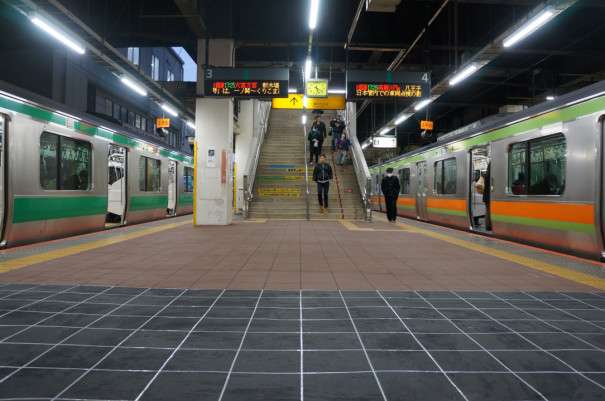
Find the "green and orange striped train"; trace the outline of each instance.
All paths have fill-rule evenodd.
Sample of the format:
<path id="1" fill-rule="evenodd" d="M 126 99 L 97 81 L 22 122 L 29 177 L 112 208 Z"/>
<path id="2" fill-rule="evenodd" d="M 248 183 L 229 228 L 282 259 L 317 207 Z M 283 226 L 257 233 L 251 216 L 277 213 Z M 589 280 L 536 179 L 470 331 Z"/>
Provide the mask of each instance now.
<path id="1" fill-rule="evenodd" d="M 405 217 L 476 232 L 482 232 L 501 238 L 594 259 L 605 259 L 605 80 L 574 92 L 520 111 L 486 119 L 439 137 L 437 142 L 370 167 L 373 184 L 373 205 L 375 210 L 385 211 L 384 200 L 380 191 L 380 182 L 388 167 L 392 167 L 400 180 L 401 190 L 397 204 L 398 215 Z M 490 179 L 485 184 L 485 191 L 489 191 L 490 204 L 487 209 L 476 189 L 476 182 L 489 166 Z M 491 231 L 486 228 L 485 217 L 491 218 Z"/>
<path id="2" fill-rule="evenodd" d="M 156 138 L 68 108 L 4 82 L 0 82 L 0 247 L 7 247 L 100 230 L 110 225 L 134 224 L 193 212 L 193 155 L 174 148 Z"/>

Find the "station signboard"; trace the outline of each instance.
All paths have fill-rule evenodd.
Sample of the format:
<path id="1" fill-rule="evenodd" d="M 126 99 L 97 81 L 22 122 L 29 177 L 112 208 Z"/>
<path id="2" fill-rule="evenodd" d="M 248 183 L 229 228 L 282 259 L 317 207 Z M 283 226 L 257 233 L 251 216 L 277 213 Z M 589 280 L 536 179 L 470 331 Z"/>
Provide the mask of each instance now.
<path id="1" fill-rule="evenodd" d="M 386 99 L 415 101 L 429 99 L 431 86 L 430 73 L 426 72 L 401 72 L 379 71 L 351 70 L 346 70 L 346 79 L 347 99 Z"/>
<path id="2" fill-rule="evenodd" d="M 254 69 L 232 68 L 208 68 L 204 70 L 204 97 L 243 98 L 288 98 L 289 69 Z"/>
<path id="3" fill-rule="evenodd" d="M 326 98 L 308 98 L 307 110 L 313 110 L 317 109 L 328 110 L 343 110 L 346 108 L 345 95 L 330 95 Z M 281 109 L 303 109 L 303 94 L 290 94 L 287 99 L 278 98 L 272 99 L 272 108 Z"/>
<path id="4" fill-rule="evenodd" d="M 375 148 L 396 148 L 397 146 L 397 138 L 394 136 L 378 136 L 372 138 L 372 146 Z"/>

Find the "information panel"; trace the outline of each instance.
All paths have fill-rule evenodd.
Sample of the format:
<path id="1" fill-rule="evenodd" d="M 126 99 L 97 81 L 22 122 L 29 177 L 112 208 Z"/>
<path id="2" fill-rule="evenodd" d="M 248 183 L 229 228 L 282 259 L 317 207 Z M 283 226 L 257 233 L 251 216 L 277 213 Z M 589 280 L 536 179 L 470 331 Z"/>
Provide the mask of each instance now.
<path id="1" fill-rule="evenodd" d="M 430 91 L 431 87 L 430 76 L 429 72 L 400 72 L 378 71 L 347 70 L 346 77 L 347 99 L 387 99 L 416 101 L 430 98 Z"/>
<path id="2" fill-rule="evenodd" d="M 252 69 L 230 68 L 209 68 L 204 70 L 204 97 L 227 97 L 250 98 L 288 98 L 289 69 Z"/>

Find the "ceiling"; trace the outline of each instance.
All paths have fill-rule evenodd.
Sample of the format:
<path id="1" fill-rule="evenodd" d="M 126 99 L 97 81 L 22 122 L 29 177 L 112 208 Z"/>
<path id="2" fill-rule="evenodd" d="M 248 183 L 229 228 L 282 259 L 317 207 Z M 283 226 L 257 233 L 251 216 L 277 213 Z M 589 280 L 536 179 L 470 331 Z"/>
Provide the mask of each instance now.
<path id="1" fill-rule="evenodd" d="M 541 0 L 371 0 L 372 6 L 390 3 L 393 12 L 372 12 L 365 9 L 365 0 L 320 0 L 318 24 L 312 35 L 311 55 L 318 68 L 318 78 L 330 79 L 331 88 L 345 88 L 345 69 L 409 71 L 430 71 L 433 89 L 441 83 L 440 96 L 429 106 L 399 126 L 397 131 L 400 147 L 423 144 L 441 134 L 497 113 L 503 105 L 530 105 L 545 101 L 546 94 L 560 95 L 605 78 L 605 0 L 553 0 L 556 4 L 571 5 L 539 30 L 511 48 L 502 49 L 501 36 L 547 4 Z M 103 41 L 115 48 L 134 46 L 182 46 L 196 59 L 198 38 L 233 38 L 236 44 L 235 67 L 290 67 L 290 88 L 302 87 L 302 68 L 309 51 L 310 32 L 308 26 L 310 0 L 161 0 L 3 0 L 9 5 L 28 3 L 41 8 L 66 24 L 78 20 Z M 408 102 L 374 101 L 368 104 L 358 103 L 358 135 L 361 140 L 374 133 L 403 111 L 411 109 Z M 483 51 L 490 55 L 485 66 L 457 86 L 451 87 L 445 83 L 465 62 Z M 435 129 L 432 138 L 420 136 L 419 119 L 433 120 Z M 71 23 L 73 30 L 89 37 L 93 34 Z M 422 34 L 429 20 L 428 34 Z M 348 55 L 344 47 L 350 38 Z"/>

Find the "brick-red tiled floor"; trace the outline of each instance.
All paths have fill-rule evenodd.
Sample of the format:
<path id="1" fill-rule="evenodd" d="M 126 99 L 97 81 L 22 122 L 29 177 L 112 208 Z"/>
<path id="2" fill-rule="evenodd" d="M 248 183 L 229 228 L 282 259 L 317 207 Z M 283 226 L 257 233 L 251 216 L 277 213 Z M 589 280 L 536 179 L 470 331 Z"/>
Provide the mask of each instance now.
<path id="1" fill-rule="evenodd" d="M 591 287 L 523 266 L 513 262 L 384 223 L 354 223 L 357 227 L 373 229 L 377 231 L 352 231 L 337 221 L 289 221 L 245 222 L 240 220 L 229 226 L 194 227 L 186 225 L 21 268 L 0 274 L 0 283 L 48 283 L 167 288 L 251 289 L 288 290 L 308 289 L 331 290 L 436 290 L 481 291 L 595 291 Z"/>

